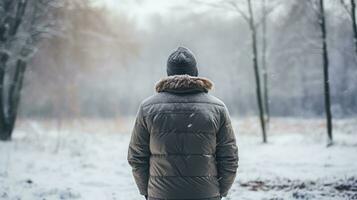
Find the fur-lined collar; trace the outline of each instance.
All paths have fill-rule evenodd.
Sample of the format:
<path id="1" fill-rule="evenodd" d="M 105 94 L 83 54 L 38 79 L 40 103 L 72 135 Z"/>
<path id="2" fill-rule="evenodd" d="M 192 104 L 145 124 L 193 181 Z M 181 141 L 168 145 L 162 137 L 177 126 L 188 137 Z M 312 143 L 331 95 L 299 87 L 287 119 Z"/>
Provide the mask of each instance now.
<path id="1" fill-rule="evenodd" d="M 169 76 L 162 79 L 156 84 L 156 90 L 158 93 L 163 92 L 184 93 L 204 92 L 208 93 L 207 92 L 213 88 L 213 84 L 209 79 L 201 77 L 197 77 L 186 75 L 175 75 L 173 76 Z"/>

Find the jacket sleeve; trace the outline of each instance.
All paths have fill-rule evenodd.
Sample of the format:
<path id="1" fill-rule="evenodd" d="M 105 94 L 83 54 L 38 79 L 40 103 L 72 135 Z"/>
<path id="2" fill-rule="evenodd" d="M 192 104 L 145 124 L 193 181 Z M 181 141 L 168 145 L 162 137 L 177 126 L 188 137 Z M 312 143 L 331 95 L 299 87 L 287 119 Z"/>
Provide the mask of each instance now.
<path id="1" fill-rule="evenodd" d="M 238 166 L 238 148 L 236 144 L 236 141 L 230 118 L 226 107 L 225 106 L 221 113 L 221 126 L 219 131 L 216 137 L 217 141 L 216 148 L 216 158 L 218 174 L 218 178 L 220 189 L 220 193 L 222 197 L 226 196 L 233 183 L 235 179 Z"/>
<path id="2" fill-rule="evenodd" d="M 149 176 L 149 168 L 150 152 L 149 145 L 150 139 L 150 135 L 145 125 L 143 117 L 142 106 L 140 106 L 136 119 L 134 127 L 131 136 L 128 152 L 127 158 L 129 163 L 132 168 L 132 172 L 136 183 L 141 195 L 147 195 L 147 191 Z"/>

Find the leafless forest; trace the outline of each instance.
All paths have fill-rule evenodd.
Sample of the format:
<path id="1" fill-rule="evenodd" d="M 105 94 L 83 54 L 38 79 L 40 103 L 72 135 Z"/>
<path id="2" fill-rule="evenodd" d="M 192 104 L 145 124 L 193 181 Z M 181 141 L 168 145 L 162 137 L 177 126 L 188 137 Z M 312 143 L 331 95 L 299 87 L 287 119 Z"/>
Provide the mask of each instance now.
<path id="1" fill-rule="evenodd" d="M 139 102 L 154 92 L 153 87 L 156 81 L 165 75 L 165 67 L 168 54 L 178 45 L 183 45 L 192 49 L 198 58 L 200 75 L 212 79 L 215 84 L 214 94 L 226 101 L 232 115 L 243 117 L 258 114 L 252 53 L 250 28 L 243 17 L 230 5 L 220 7 L 200 2 L 193 2 L 187 7 L 173 7 L 170 15 L 151 14 L 144 22 L 138 23 L 135 17 L 129 17 L 125 11 L 110 14 L 107 7 L 92 7 L 86 4 L 76 4 L 60 8 L 56 17 L 60 21 L 56 36 L 45 39 L 39 44 L 37 54 L 29 61 L 21 103 L 20 116 L 25 117 L 115 117 L 135 114 Z M 266 81 L 261 82 L 268 90 L 270 116 L 319 117 L 325 116 L 324 103 L 324 82 L 321 35 L 319 17 L 313 4 L 308 0 L 290 0 L 288 1 L 267 1 L 266 6 L 269 12 L 265 17 L 260 4 L 253 1 L 256 18 L 257 61 L 261 72 L 267 73 Z M 326 24 L 331 94 L 331 110 L 335 118 L 357 116 L 357 88 L 356 84 L 357 64 L 352 21 L 349 13 L 339 1 L 330 0 L 325 3 Z M 202 12 L 189 7 L 206 7 Z M 240 6 L 244 13 L 245 5 L 243 0 Z M 263 22 L 266 35 L 262 34 Z"/>

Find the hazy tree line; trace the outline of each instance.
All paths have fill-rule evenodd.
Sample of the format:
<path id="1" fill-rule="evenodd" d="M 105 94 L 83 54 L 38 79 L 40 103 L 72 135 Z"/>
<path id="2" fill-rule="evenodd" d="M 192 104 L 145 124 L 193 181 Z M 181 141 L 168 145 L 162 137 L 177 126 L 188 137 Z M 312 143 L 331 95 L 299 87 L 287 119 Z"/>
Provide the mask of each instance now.
<path id="1" fill-rule="evenodd" d="M 114 99 L 107 103 L 108 98 L 104 92 L 106 87 L 110 87 L 111 81 L 118 81 L 114 76 L 110 77 L 102 77 L 112 75 L 113 67 L 127 62 L 126 60 L 137 54 L 138 50 L 137 41 L 133 41 L 133 37 L 132 28 L 128 21 L 119 17 L 115 17 L 115 25 L 105 9 L 94 7 L 85 0 L 79 1 L 70 1 L 65 5 L 57 10 L 56 14 L 61 23 L 60 36 L 43 41 L 41 48 L 38 53 L 34 58 L 32 64 L 32 73 L 28 75 L 30 94 L 24 94 L 29 98 L 34 98 L 30 102 L 31 106 L 28 107 L 28 111 L 31 115 L 47 117 L 50 116 L 59 118 L 101 115 L 103 117 L 112 116 L 113 112 L 118 113 L 119 106 L 117 104 L 113 109 Z M 105 92 L 114 92 L 108 90 Z"/>
<path id="2" fill-rule="evenodd" d="M 251 36 L 249 28 L 241 16 L 223 11 L 209 9 L 202 13 L 193 12 L 183 9 L 175 9 L 168 16 L 153 15 L 145 21 L 147 28 L 141 27 L 123 13 L 109 15 L 107 9 L 80 4 L 65 8 L 58 17 L 63 21 L 63 35 L 44 41 L 32 61 L 26 79 L 21 108 L 21 116 L 42 117 L 115 117 L 135 114 L 138 104 L 146 97 L 154 93 L 154 83 L 165 75 L 165 65 L 168 54 L 178 45 L 184 45 L 190 48 L 196 53 L 201 75 L 212 79 L 216 85 L 213 93 L 225 101 L 230 109 L 232 115 L 237 116 L 257 115 L 255 80 L 251 56 Z M 266 18 L 267 31 L 263 37 L 260 24 L 257 39 L 257 47 L 260 53 L 265 48 L 265 60 L 268 71 L 266 80 L 269 91 L 269 112 L 271 116 L 321 117 L 325 115 L 323 72 L 321 54 L 321 35 L 319 22 L 316 18 L 316 11 L 308 0 L 290 0 L 281 2 L 277 8 Z M 340 1 L 326 1 L 326 26 L 330 65 L 331 111 L 334 117 L 342 117 L 355 116 L 357 112 L 357 88 L 355 78 L 357 74 L 354 35 L 351 16 Z M 252 8 L 254 13 L 258 13 L 256 19 L 261 19 L 261 4 Z M 266 1 L 268 9 L 272 6 L 270 1 Z M 344 2 L 348 8 L 352 4 Z M 252 0 L 253 5 L 257 5 L 256 1 Z M 264 48 L 263 38 L 267 43 Z"/>

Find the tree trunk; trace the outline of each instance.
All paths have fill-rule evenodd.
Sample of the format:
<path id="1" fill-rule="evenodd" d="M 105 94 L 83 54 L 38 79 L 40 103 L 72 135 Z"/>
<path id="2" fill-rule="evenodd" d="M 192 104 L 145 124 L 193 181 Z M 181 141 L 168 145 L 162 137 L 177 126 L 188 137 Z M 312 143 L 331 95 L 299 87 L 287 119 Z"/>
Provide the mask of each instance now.
<path id="1" fill-rule="evenodd" d="M 266 16 L 267 18 L 266 1 L 267 0 L 263 0 L 263 5 L 262 7 L 263 11 L 262 11 L 264 18 L 263 16 L 262 27 L 262 66 L 263 76 L 264 94 L 264 98 L 265 114 L 265 118 L 267 125 L 269 122 L 270 117 L 269 104 L 268 83 L 268 72 L 266 59 L 267 41 L 266 37 L 267 29 L 266 24 L 267 26 Z"/>
<path id="2" fill-rule="evenodd" d="M 0 140 L 1 140 L 5 141 L 10 140 L 11 136 L 6 130 L 6 121 L 4 101 L 4 95 L 3 97 L 4 91 L 4 85 L 5 71 L 6 65 L 8 58 L 9 58 L 7 54 L 3 53 L 1 53 L 0 56 Z"/>
<path id="3" fill-rule="evenodd" d="M 26 64 L 23 60 L 18 60 L 16 64 L 14 79 L 10 81 L 9 97 L 8 101 L 4 101 L 4 92 L 6 91 L 4 87 L 5 75 L 9 58 L 9 55 L 6 53 L 0 53 L 0 140 L 6 141 L 11 139 L 11 137 L 16 118 L 19 97 L 22 86 L 23 73 L 25 72 Z M 0 41 L 4 44 L 11 43 L 13 39 L 16 35 L 24 17 L 27 5 L 28 0 L 23 0 L 19 1 L 9 1 L 5 2 L 5 12 L 9 13 L 6 17 L 4 21 L 5 23 L 1 24 L 0 29 Z M 6 102 L 8 105 L 8 112 L 6 112 Z M 15 14 L 10 14 L 13 8 Z"/>
<path id="4" fill-rule="evenodd" d="M 351 0 L 351 12 L 352 26 L 354 38 L 355 51 L 357 55 L 357 31 L 356 16 L 356 7 L 355 0 Z"/>
<path id="5" fill-rule="evenodd" d="M 6 125 L 5 118 L 4 106 L 1 105 L 4 105 L 3 99 L 4 87 L 4 83 L 5 73 L 4 66 L 6 62 L 4 55 L 1 55 L 0 71 L 0 140 L 9 140 L 9 137 L 5 130 Z"/>
<path id="6" fill-rule="evenodd" d="M 23 85 L 24 76 L 27 64 L 23 61 L 22 60 L 18 60 L 16 66 L 15 72 L 12 83 L 9 93 L 9 98 L 8 102 L 9 104 L 9 108 L 7 128 L 10 134 L 13 132 L 14 126 L 16 121 L 17 115 L 21 94 L 21 92 Z"/>
<path id="7" fill-rule="evenodd" d="M 326 31 L 325 17 L 324 8 L 324 0 L 320 0 L 320 6 L 319 4 L 320 10 L 320 26 L 322 35 L 323 59 L 324 82 L 324 86 L 325 106 L 327 124 L 328 144 L 328 145 L 332 145 L 333 140 L 332 131 L 332 121 L 331 110 L 330 95 L 329 74 L 329 67 L 328 52 L 327 48 Z"/>
<path id="8" fill-rule="evenodd" d="M 256 82 L 256 86 L 257 100 L 260 118 L 261 127 L 262 129 L 263 143 L 266 143 L 267 141 L 265 125 L 264 114 L 262 98 L 261 91 L 260 79 L 260 75 L 258 65 L 258 60 L 257 45 L 257 41 L 256 30 L 254 20 L 254 13 L 253 15 L 251 0 L 247 0 L 250 18 L 249 19 L 249 24 L 251 31 L 252 41 L 253 61 L 255 76 Z"/>

